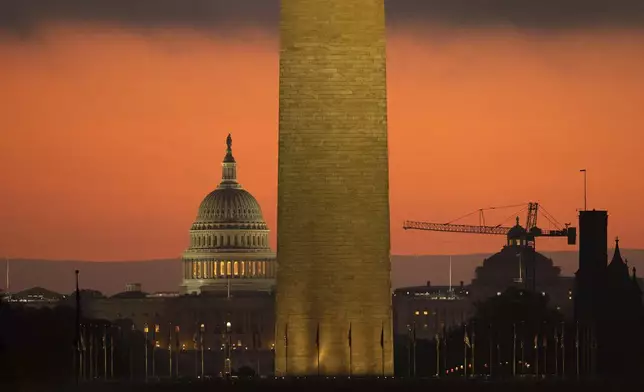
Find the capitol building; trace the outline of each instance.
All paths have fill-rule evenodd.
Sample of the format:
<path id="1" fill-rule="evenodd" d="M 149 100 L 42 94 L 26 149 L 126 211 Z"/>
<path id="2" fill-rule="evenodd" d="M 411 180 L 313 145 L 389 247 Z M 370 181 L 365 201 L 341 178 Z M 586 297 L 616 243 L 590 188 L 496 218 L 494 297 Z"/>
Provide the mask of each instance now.
<path id="1" fill-rule="evenodd" d="M 243 367 L 253 369 L 256 373 L 269 374 L 273 372 L 275 337 L 274 329 L 276 257 L 269 246 L 269 231 L 258 202 L 237 180 L 237 163 L 233 155 L 232 138 L 228 134 L 222 168 L 221 183 L 203 199 L 198 209 L 196 218 L 189 231 L 189 245 L 181 257 L 181 282 L 176 293 L 146 293 L 139 283 L 128 283 L 124 292 L 108 297 L 81 297 L 83 315 L 91 319 L 107 320 L 118 325 L 125 325 L 124 330 L 149 331 L 148 338 L 155 349 L 151 355 L 155 358 L 158 374 L 171 374 L 170 364 L 173 360 L 182 363 L 174 372 L 198 376 L 200 367 L 208 370 L 205 374 L 225 374 Z"/>
<path id="2" fill-rule="evenodd" d="M 232 139 L 230 134 L 227 139 L 227 149 L 222 165 L 222 179 L 218 187 L 206 196 L 199 207 L 197 217 L 190 230 L 190 245 L 183 255 L 183 281 L 180 293 L 191 294 L 198 294 L 206 292 L 229 292 L 232 288 L 236 291 L 272 291 L 275 280 L 276 266 L 275 255 L 269 247 L 269 230 L 263 218 L 261 207 L 254 197 L 237 181 L 237 165 L 232 150 Z"/>

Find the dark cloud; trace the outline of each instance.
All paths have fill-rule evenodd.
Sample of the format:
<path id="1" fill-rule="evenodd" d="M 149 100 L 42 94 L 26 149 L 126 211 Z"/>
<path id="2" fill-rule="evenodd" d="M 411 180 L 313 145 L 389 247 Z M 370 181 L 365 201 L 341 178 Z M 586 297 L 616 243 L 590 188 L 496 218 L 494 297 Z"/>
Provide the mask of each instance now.
<path id="1" fill-rule="evenodd" d="M 212 31 L 226 31 L 251 26 L 276 31 L 279 12 L 279 0 L 0 0 L 0 30 L 24 35 L 33 32 L 42 24 L 48 22 L 97 22 L 115 24 L 135 28 L 158 27 L 184 27 Z M 594 28 L 600 27 L 619 28 L 644 27 L 644 0 L 386 0 L 389 24 L 398 25 L 408 23 L 435 25 L 483 27 L 501 25 L 512 25 L 518 28 L 537 29 Z"/>
<path id="2" fill-rule="evenodd" d="M 644 28 L 644 0 L 386 0 L 391 23 L 405 22 L 473 27 L 506 26 L 510 25 L 518 28 L 547 30 L 555 29 L 600 28 Z"/>

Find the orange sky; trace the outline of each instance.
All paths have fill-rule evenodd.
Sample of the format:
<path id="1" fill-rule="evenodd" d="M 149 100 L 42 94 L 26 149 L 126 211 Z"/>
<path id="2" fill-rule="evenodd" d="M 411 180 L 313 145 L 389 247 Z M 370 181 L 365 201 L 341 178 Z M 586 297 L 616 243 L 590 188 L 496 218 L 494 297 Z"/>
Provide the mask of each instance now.
<path id="1" fill-rule="evenodd" d="M 42 37 L 29 42 L 0 40 L 0 133 L 0 253 L 12 257 L 112 260 L 176 257 L 187 245 L 189 227 L 202 197 L 218 183 L 227 132 L 232 132 L 241 183 L 258 198 L 273 233 L 276 227 L 278 58 L 276 37 L 249 32 L 224 40 L 195 33 L 190 30 L 137 33 L 112 28 L 80 26 L 50 26 Z M 410 28 L 388 32 L 392 249 L 393 254 L 494 252 L 500 248 L 504 238 L 457 234 L 404 232 L 400 227 L 404 219 L 446 222 L 478 208 L 538 200 L 561 222 L 576 222 L 576 209 L 583 206 L 581 167 L 589 169 L 589 206 L 610 211 L 610 236 L 620 235 L 623 247 L 644 248 L 642 159 L 644 82 L 644 34 L 625 31 L 529 35 L 510 30 L 426 30 Z M 567 249 L 564 239 L 542 239 L 539 249 Z M 488 224 L 499 224 L 515 210 L 488 213 Z"/>

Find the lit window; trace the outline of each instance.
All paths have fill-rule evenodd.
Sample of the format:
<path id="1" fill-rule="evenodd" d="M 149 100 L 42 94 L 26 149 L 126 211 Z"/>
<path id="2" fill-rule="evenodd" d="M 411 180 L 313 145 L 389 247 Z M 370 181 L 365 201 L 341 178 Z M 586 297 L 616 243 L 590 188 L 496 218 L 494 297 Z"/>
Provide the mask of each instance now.
<path id="1" fill-rule="evenodd" d="M 220 274 L 221 276 L 225 276 L 225 263 L 226 262 L 222 261 L 220 263 Z"/>
<path id="2" fill-rule="evenodd" d="M 419 315 L 421 313 L 419 311 L 415 311 L 415 315 Z"/>
<path id="3" fill-rule="evenodd" d="M 424 311 L 423 312 L 424 315 L 428 315 L 428 311 L 426 310 Z"/>

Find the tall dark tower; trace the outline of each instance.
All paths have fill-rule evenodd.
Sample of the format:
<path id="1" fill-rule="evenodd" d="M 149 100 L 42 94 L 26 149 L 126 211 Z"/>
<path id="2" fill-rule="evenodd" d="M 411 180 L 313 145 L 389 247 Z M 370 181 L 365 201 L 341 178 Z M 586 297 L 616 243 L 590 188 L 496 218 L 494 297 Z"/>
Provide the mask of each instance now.
<path id="1" fill-rule="evenodd" d="M 393 373 L 391 317 L 390 257 L 385 32 L 384 0 L 281 0 L 280 28 L 281 36 L 280 58 L 277 282 L 276 349 L 275 366 L 277 375 L 377 375 Z"/>
<path id="2" fill-rule="evenodd" d="M 575 304 L 575 318 L 579 321 L 586 321 L 596 320 L 600 314 L 605 274 L 608 261 L 608 236 L 607 232 L 608 220 L 607 211 L 580 211 L 579 220 L 579 267 L 576 273 Z"/>
<path id="3" fill-rule="evenodd" d="M 579 334 L 582 338 L 579 343 L 580 363 L 579 367 L 581 374 L 587 375 L 601 373 L 606 366 L 607 352 L 605 318 L 606 270 L 608 259 L 608 240 L 607 236 L 608 216 L 606 211 L 580 211 L 579 220 L 579 267 L 575 277 L 574 302 L 574 314 Z"/>

